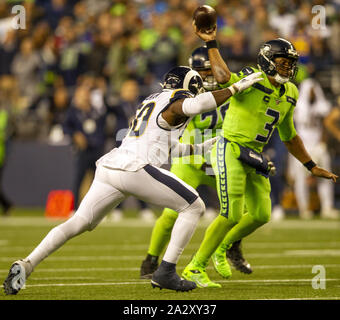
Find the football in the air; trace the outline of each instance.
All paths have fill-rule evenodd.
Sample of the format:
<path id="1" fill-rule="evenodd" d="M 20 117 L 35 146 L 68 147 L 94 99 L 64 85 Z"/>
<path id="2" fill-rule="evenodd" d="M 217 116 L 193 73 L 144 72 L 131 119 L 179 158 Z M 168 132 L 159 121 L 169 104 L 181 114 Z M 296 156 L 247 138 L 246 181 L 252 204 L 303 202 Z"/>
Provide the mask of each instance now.
<path id="1" fill-rule="evenodd" d="M 217 18 L 217 14 L 215 10 L 215 9 L 210 6 L 206 5 L 202 5 L 197 8 L 194 12 L 193 17 L 194 22 L 196 26 L 199 31 L 208 32 L 208 33 L 213 30 L 216 24 Z"/>

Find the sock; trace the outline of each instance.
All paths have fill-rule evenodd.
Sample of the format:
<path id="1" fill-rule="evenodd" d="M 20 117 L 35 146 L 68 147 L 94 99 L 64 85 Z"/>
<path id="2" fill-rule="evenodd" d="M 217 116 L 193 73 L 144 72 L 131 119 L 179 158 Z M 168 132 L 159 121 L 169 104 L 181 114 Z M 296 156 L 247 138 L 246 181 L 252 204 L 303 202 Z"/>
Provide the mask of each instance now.
<path id="1" fill-rule="evenodd" d="M 79 216 L 73 216 L 67 221 L 52 229 L 36 248 L 32 252 L 29 256 L 25 257 L 31 262 L 33 269 L 44 259 L 63 245 L 66 241 L 79 234 L 83 232 L 88 229 L 88 224 L 85 219 Z"/>
<path id="2" fill-rule="evenodd" d="M 146 259 L 144 260 L 149 261 L 152 263 L 157 263 L 158 261 L 159 256 L 155 256 L 148 254 L 147 253 Z"/>
<path id="3" fill-rule="evenodd" d="M 198 222 L 201 216 L 203 215 L 205 207 L 204 203 L 201 198 L 197 198 L 191 205 L 180 213 L 175 223 L 171 234 L 171 238 L 167 249 L 164 255 L 163 260 L 167 262 L 177 264 L 179 258 L 188 242 L 189 242 L 196 228 Z"/>
<path id="4" fill-rule="evenodd" d="M 153 256 L 160 256 L 170 239 L 172 230 L 179 213 L 175 211 L 167 208 L 163 210 L 162 215 L 157 219 L 157 220 L 153 229 L 151 237 L 149 246 L 148 253 Z"/>
<path id="5" fill-rule="evenodd" d="M 162 261 L 159 268 L 162 269 L 167 272 L 176 272 L 176 264 L 167 262 L 163 260 Z"/>
<path id="6" fill-rule="evenodd" d="M 220 215 L 214 219 L 207 229 L 205 233 L 204 238 L 194 258 L 196 263 L 204 267 L 206 267 L 212 254 L 213 254 L 224 238 L 227 232 L 232 228 L 235 223 L 229 220 L 223 216 Z"/>

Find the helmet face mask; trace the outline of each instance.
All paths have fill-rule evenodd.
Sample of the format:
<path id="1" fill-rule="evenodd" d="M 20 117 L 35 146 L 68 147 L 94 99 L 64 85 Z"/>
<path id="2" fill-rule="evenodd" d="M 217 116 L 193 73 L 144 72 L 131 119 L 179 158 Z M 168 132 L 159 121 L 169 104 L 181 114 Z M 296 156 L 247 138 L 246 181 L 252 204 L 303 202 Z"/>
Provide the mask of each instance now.
<path id="1" fill-rule="evenodd" d="M 218 83 L 213 75 L 211 71 L 211 65 L 209 59 L 207 46 L 203 46 L 199 47 L 194 50 L 189 58 L 189 66 L 193 69 L 200 73 L 201 76 L 203 81 L 203 86 L 205 90 L 210 91 L 218 89 Z M 209 71 L 211 72 L 206 72 Z"/>
<path id="2" fill-rule="evenodd" d="M 277 57 L 279 58 L 275 58 L 275 65 L 277 73 L 274 75 L 274 79 L 279 83 L 285 83 L 294 78 L 297 70 L 296 63 L 296 61 L 282 57 Z"/>
<path id="3" fill-rule="evenodd" d="M 213 75 L 208 75 L 203 78 L 202 76 L 203 82 L 203 86 L 205 90 L 210 91 L 217 90 L 218 88 L 218 83 Z"/>
<path id="4" fill-rule="evenodd" d="M 283 84 L 294 78 L 297 71 L 297 63 L 299 56 L 293 45 L 288 41 L 279 37 L 278 39 L 272 40 L 265 43 L 260 49 L 257 60 L 259 68 L 268 75 L 273 77 L 279 83 Z M 284 59 L 276 59 L 278 58 L 286 58 Z"/>
<path id="5" fill-rule="evenodd" d="M 198 72 L 188 67 L 184 66 L 179 66 L 172 69 L 165 75 L 164 80 L 162 85 L 163 89 L 168 89 L 172 90 L 177 89 L 183 89 L 188 90 L 195 95 L 199 94 L 204 92 L 203 84 L 203 80 Z"/>

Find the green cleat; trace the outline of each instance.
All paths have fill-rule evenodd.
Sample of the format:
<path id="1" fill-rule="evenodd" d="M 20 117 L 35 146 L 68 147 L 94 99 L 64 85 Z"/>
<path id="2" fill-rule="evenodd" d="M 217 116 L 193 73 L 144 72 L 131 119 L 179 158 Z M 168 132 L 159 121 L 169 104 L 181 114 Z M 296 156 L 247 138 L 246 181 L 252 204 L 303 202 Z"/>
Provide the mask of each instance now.
<path id="1" fill-rule="evenodd" d="M 211 257 L 215 269 L 217 273 L 219 273 L 222 277 L 227 279 L 231 277 L 232 273 L 231 268 L 226 258 L 226 254 L 224 249 L 220 247 L 213 253 L 213 255 Z"/>
<path id="2" fill-rule="evenodd" d="M 209 278 L 205 270 L 205 268 L 203 268 L 197 265 L 192 262 L 190 262 L 186 267 L 182 273 L 182 277 L 185 279 L 196 283 L 197 287 L 202 288 L 221 288 L 221 285 L 217 283 L 212 282 Z"/>

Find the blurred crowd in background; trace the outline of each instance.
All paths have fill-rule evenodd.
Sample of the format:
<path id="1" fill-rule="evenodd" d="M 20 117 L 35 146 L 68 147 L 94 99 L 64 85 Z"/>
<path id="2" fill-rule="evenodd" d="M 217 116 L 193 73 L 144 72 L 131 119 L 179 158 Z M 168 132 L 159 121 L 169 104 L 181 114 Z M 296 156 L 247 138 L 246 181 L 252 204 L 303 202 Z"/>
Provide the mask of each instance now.
<path id="1" fill-rule="evenodd" d="M 33 0 L 29 1 L 0 1 L 0 109 L 7 113 L 5 132 L 1 134 L 3 144 L 11 139 L 32 140 L 55 144 L 71 143 L 87 157 L 82 170 L 86 170 L 96 157 L 119 143 L 115 137 L 118 130 L 127 126 L 139 102 L 152 92 L 158 91 L 164 74 L 173 66 L 186 65 L 191 52 L 202 43 L 194 33 L 191 23 L 194 10 L 201 4 L 208 4 L 214 7 L 218 14 L 218 41 L 221 53 L 231 70 L 237 72 L 245 65 L 256 66 L 256 58 L 261 43 L 280 36 L 291 41 L 300 54 L 299 67 L 296 84 L 300 85 L 305 79 L 312 79 L 320 88 L 329 107 L 327 112 L 315 113 L 317 120 L 321 120 L 327 137 L 326 145 L 334 160 L 331 165 L 336 166 L 336 155 L 340 153 L 340 129 L 339 119 L 340 97 L 340 1 L 304 0 L 271 1 L 267 0 L 231 0 L 225 1 L 171 0 L 165 1 L 145 0 Z M 24 5 L 26 13 L 26 29 L 12 29 L 12 7 L 17 4 Z M 81 125 L 93 138 L 77 134 L 77 113 L 88 113 Z M 311 9 L 316 5 L 322 6 L 326 15 L 324 20 L 313 21 L 317 13 Z M 282 175 L 286 185 L 288 168 L 283 164 Z M 284 202 L 286 208 L 292 207 L 290 200 L 279 198 L 277 202 Z M 331 114 L 331 119 L 325 120 Z M 272 153 L 276 146 L 274 142 Z"/>

